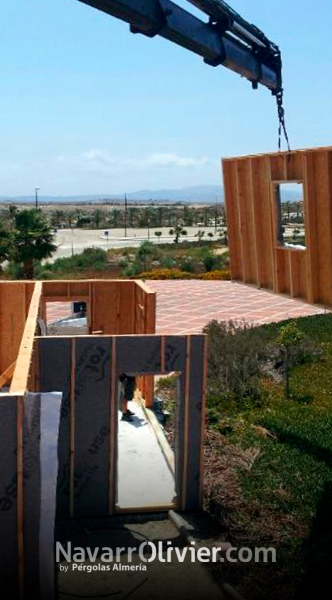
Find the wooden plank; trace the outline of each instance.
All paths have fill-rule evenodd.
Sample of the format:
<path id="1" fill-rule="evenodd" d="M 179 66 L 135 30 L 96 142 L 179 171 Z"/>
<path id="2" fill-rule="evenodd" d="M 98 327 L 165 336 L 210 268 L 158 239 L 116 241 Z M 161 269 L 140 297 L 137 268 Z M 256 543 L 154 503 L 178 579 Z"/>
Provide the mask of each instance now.
<path id="1" fill-rule="evenodd" d="M 256 268 L 255 243 L 253 226 L 252 199 L 250 191 L 250 162 L 246 161 L 242 161 L 237 164 L 236 173 L 237 188 L 241 235 L 243 271 L 243 281 L 247 283 L 256 283 L 255 279 L 256 273 Z"/>
<path id="2" fill-rule="evenodd" d="M 289 256 L 289 251 L 284 248 L 275 248 L 276 280 L 276 293 L 286 293 L 290 294 L 290 279 Z"/>
<path id="3" fill-rule="evenodd" d="M 119 319 L 118 330 L 120 334 L 129 334 L 134 332 L 135 308 L 135 287 L 136 285 L 134 281 L 124 281 L 118 286 L 119 296 L 118 315 Z"/>
<path id="4" fill-rule="evenodd" d="M 269 162 L 271 174 L 271 181 L 286 181 L 287 177 L 286 164 L 286 160 L 285 153 L 280 153 L 276 155 L 268 155 Z"/>
<path id="5" fill-rule="evenodd" d="M 225 209 L 227 220 L 227 228 L 228 242 L 230 254 L 230 266 L 232 279 L 239 280 L 243 279 L 242 248 L 241 244 L 240 231 L 237 190 L 235 172 L 235 163 L 231 162 L 223 162 L 222 166 L 223 170 L 224 194 Z"/>
<path id="6" fill-rule="evenodd" d="M 92 331 L 101 331 L 107 335 L 115 335 L 120 333 L 119 328 L 119 317 L 118 313 L 119 307 L 119 287 L 121 283 L 117 281 L 92 281 L 93 295 L 93 299 L 91 325 Z"/>
<path id="7" fill-rule="evenodd" d="M 15 361 L 4 371 L 0 377 L 0 389 L 6 385 L 11 381 L 14 371 L 16 365 L 16 361 Z"/>
<path id="8" fill-rule="evenodd" d="M 254 268 L 254 282 L 260 288 L 265 278 L 264 275 L 264 259 L 266 255 L 266 251 L 262 252 L 262 244 L 264 239 L 261 234 L 266 230 L 266 223 L 262 223 L 261 207 L 264 205 L 262 201 L 261 192 L 259 185 L 260 179 L 259 177 L 260 173 L 259 164 L 252 159 L 250 159 L 249 166 L 250 180 L 249 193 L 252 215 L 252 226 L 254 249 L 254 259 L 255 263 Z"/>
<path id="9" fill-rule="evenodd" d="M 69 505 L 70 517 L 73 518 L 74 516 L 75 487 L 75 400 L 76 378 L 76 338 L 71 339 L 71 355 L 70 378 L 70 481 L 69 494 L 70 492 Z"/>
<path id="10" fill-rule="evenodd" d="M 26 321 L 26 307 L 29 297 L 25 290 L 27 284 L 24 282 L 0 282 L 0 288 L 1 292 L 0 299 L 1 304 L 0 307 L 0 372 L 2 372 L 14 362 L 17 358 Z"/>
<path id="11" fill-rule="evenodd" d="M 75 296 L 73 297 L 69 295 L 59 296 L 54 296 L 46 295 L 48 296 L 43 295 L 43 302 L 46 303 L 67 302 L 71 302 L 74 300 L 80 302 L 89 302 L 89 296 L 87 295 Z"/>
<path id="12" fill-rule="evenodd" d="M 286 169 L 285 177 L 285 181 L 302 182 L 304 176 L 303 165 L 303 153 L 292 152 L 285 155 L 285 171 Z"/>
<path id="13" fill-rule="evenodd" d="M 165 336 L 161 336 L 160 344 L 161 344 L 160 348 L 161 364 L 161 374 L 163 374 L 166 372 L 165 369 L 165 352 L 166 340 Z"/>
<path id="14" fill-rule="evenodd" d="M 206 425 L 205 421 L 206 413 L 207 386 L 208 364 L 208 338 L 205 334 L 203 342 L 203 371 L 202 394 L 202 405 L 201 409 L 202 413 L 201 418 L 201 435 L 200 458 L 200 490 L 199 494 L 200 502 L 201 507 L 203 507 L 204 483 L 204 444 Z"/>
<path id="15" fill-rule="evenodd" d="M 178 502 L 182 510 L 186 510 L 187 500 L 187 491 L 188 469 L 188 448 L 190 431 L 189 433 L 189 418 L 190 396 L 190 372 L 191 350 L 191 336 L 186 336 L 186 348 L 185 379 L 184 409 L 183 430 L 183 462 L 181 466 L 182 470 L 182 484 L 181 495 Z M 175 466 L 179 469 L 179 464 Z"/>
<path id="16" fill-rule="evenodd" d="M 68 290 L 67 281 L 45 281 L 43 288 L 45 300 L 48 297 L 52 299 L 63 298 L 68 298 Z"/>
<path id="17" fill-rule="evenodd" d="M 256 242 L 257 278 L 258 285 L 269 289 L 273 288 L 273 275 L 274 263 L 273 259 L 274 243 L 272 223 L 271 206 L 269 199 L 270 193 L 270 180 L 267 162 L 265 158 L 260 157 L 251 159 L 251 169 L 252 173 L 251 182 L 253 199 L 255 228 L 254 233 Z"/>
<path id="18" fill-rule="evenodd" d="M 134 280 L 135 285 L 144 292 L 148 294 L 155 294 L 155 292 L 149 288 L 147 284 L 141 280 Z"/>
<path id="19" fill-rule="evenodd" d="M 332 300 L 332 273 L 331 269 L 332 255 L 332 244 L 331 231 L 332 225 L 329 168 L 329 154 L 325 151 L 315 152 L 313 164 L 314 186 L 316 212 L 317 234 L 316 245 L 318 274 L 319 292 L 319 301 L 327 306 L 331 306 Z"/>
<path id="20" fill-rule="evenodd" d="M 117 446 L 118 442 L 117 437 L 118 414 L 117 397 L 117 350 L 116 339 L 114 336 L 111 341 L 111 345 L 110 350 L 111 354 L 110 389 L 110 399 L 109 422 L 109 481 L 108 485 L 109 499 L 109 507 L 108 511 L 110 515 L 114 514 L 116 508 L 117 486 Z"/>
<path id="21" fill-rule="evenodd" d="M 42 292 L 42 282 L 36 282 L 30 305 L 30 307 L 23 334 L 16 363 L 16 365 L 10 390 L 11 393 L 19 394 L 23 394 L 27 388 L 28 380 L 28 376 L 30 368 L 33 346 L 40 301 Z"/>
<path id="22" fill-rule="evenodd" d="M 18 552 L 19 590 L 20 598 L 23 599 L 24 595 L 24 475 L 23 452 L 23 430 L 24 408 L 24 396 L 18 396 L 16 402 L 17 400 L 17 532 Z"/>
<path id="23" fill-rule="evenodd" d="M 316 212 L 314 181 L 314 167 L 312 154 L 304 154 L 302 157 L 303 162 L 304 182 L 304 206 L 306 237 L 308 267 L 307 280 L 307 300 L 312 303 L 319 302 L 320 297 L 319 290 L 318 256 L 317 253 L 317 237 L 318 239 Z"/>

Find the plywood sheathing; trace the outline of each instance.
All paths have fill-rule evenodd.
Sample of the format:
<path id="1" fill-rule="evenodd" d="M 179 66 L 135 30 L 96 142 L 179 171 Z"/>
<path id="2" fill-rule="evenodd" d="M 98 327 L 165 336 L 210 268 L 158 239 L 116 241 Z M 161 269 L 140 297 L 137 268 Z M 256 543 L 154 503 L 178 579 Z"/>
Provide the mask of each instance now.
<path id="1" fill-rule="evenodd" d="M 110 335 L 155 333 L 156 321 L 156 294 L 152 291 L 141 281 L 121 280 L 91 280 L 75 281 L 69 280 L 67 281 L 47 281 L 43 285 L 42 313 L 45 312 L 45 306 L 47 302 L 83 301 L 87 303 L 87 309 L 89 333 L 96 333 Z M 143 377 L 138 379 L 138 385 L 147 406 L 153 406 L 154 382 L 153 377 Z"/>
<path id="2" fill-rule="evenodd" d="M 302 298 L 311 303 L 318 303 L 332 307 L 332 147 L 262 155 L 227 158 L 222 161 L 230 254 L 231 270 L 232 279 L 255 285 L 294 297 Z M 306 250 L 282 247 L 278 239 L 278 219 L 275 195 L 275 183 L 303 182 Z"/>
<path id="3" fill-rule="evenodd" d="M 34 282 L 12 282 L 2 281 L 0 284 L 0 373 L 2 373 L 12 364 L 16 361 L 23 333 L 32 295 L 34 288 Z"/>
<path id="4" fill-rule="evenodd" d="M 0 390 L 10 382 L 12 378 L 14 371 L 16 363 L 16 361 L 10 365 L 0 376 Z"/>

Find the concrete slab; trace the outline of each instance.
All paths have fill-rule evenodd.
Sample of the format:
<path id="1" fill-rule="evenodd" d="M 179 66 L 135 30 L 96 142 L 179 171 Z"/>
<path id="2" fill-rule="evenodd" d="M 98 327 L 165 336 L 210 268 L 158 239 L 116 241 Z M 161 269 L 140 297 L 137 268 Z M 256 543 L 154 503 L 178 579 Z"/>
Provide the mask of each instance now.
<path id="1" fill-rule="evenodd" d="M 95 564 L 85 559 L 79 570 L 71 562 L 63 561 L 58 566 L 58 598 L 63 600 L 69 596 L 90 599 L 100 597 L 106 598 L 114 596 L 122 600 L 129 597 L 138 600 L 168 600 L 172 598 L 180 598 L 184 600 L 223 600 L 224 596 L 203 564 L 196 560 L 191 563 L 191 556 L 189 552 L 182 563 L 175 555 L 175 548 L 182 552 L 185 546 L 182 538 L 166 516 L 156 519 L 149 517 L 142 522 L 141 516 L 136 517 L 123 515 L 103 522 L 85 520 L 81 523 L 66 523 L 63 529 L 65 533 L 60 537 L 63 545 L 66 539 L 74 546 L 89 548 L 93 551 L 97 548 L 110 547 L 115 554 L 116 548 L 122 548 L 120 561 L 107 564 L 108 570 L 101 570 L 105 564 L 100 559 L 100 552 Z M 140 555 L 138 546 L 147 541 L 152 543 L 159 549 L 156 558 L 150 562 L 145 562 Z M 151 551 L 144 551 L 145 559 L 151 560 Z M 168 562 L 166 552 L 169 547 L 173 548 Z M 129 554 L 129 548 L 136 548 L 135 552 Z"/>
<path id="2" fill-rule="evenodd" d="M 132 422 L 121 421 L 122 414 L 119 410 L 118 453 L 118 492 L 117 505 L 119 509 L 126 509 L 156 507 L 168 507 L 173 504 L 175 497 L 175 490 L 174 477 L 169 468 L 159 446 L 155 433 L 146 418 L 141 407 L 135 402 L 129 402 L 127 407 L 135 413 Z"/>

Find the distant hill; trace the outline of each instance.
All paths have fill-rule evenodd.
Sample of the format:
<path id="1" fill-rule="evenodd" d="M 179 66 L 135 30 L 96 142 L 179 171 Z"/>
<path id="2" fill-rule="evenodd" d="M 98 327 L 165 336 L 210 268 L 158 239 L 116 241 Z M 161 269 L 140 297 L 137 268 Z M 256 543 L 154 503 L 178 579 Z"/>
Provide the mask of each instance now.
<path id="1" fill-rule="evenodd" d="M 221 185 L 204 185 L 200 186 L 196 186 L 179 189 L 149 190 L 142 190 L 126 194 L 129 201 L 141 202 L 151 201 L 188 202 L 215 203 L 216 195 L 219 202 L 223 200 L 223 189 Z M 107 193 L 103 194 L 91 194 L 67 196 L 47 196 L 39 195 L 39 201 L 42 203 L 82 203 L 112 201 L 124 202 L 124 194 L 118 194 Z M 35 196 L 19 196 L 15 197 L 5 196 L 0 197 L 0 202 L 31 203 L 35 203 Z"/>
<path id="2" fill-rule="evenodd" d="M 203 185 L 197 186 L 187 187 L 180 189 L 148 190 L 141 190 L 127 194 L 128 201 L 141 202 L 161 201 L 166 202 L 205 203 L 209 204 L 213 203 L 217 200 L 219 203 L 224 201 L 224 193 L 222 185 Z M 124 194 L 106 194 L 91 194 L 67 196 L 47 196 L 39 195 L 39 201 L 42 203 L 69 203 L 73 204 L 88 203 L 98 203 L 108 201 L 124 202 Z M 20 196 L 16 197 L 4 196 L 0 197 L 0 203 L 35 203 L 35 196 Z M 300 200 L 302 195 L 301 191 L 282 189 L 282 201 L 295 201 Z"/>

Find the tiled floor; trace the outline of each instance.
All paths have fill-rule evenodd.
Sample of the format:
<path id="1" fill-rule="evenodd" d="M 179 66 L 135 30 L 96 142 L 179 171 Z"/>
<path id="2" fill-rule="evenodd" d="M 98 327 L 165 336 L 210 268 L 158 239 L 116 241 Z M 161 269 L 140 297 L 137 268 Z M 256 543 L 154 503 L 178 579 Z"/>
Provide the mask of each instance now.
<path id="1" fill-rule="evenodd" d="M 228 281 L 215 281 L 183 280 L 169 281 L 146 281 L 147 285 L 157 293 L 157 333 L 174 333 L 178 334 L 191 333 L 199 333 L 206 324 L 213 319 L 221 321 L 230 320 L 243 320 L 257 324 L 283 320 L 289 318 L 324 313 L 324 309 L 303 302 L 245 285 Z M 47 308 L 47 320 L 51 321 L 69 316 L 71 309 L 70 303 L 50 303 Z"/>
<path id="2" fill-rule="evenodd" d="M 157 333 L 174 333 L 178 334 L 191 333 L 199 333 L 206 324 L 213 319 L 221 321 L 230 320 L 243 320 L 257 324 L 283 320 L 289 318 L 324 313 L 324 309 L 296 300 L 241 284 L 228 281 L 220 281 L 178 280 L 176 281 L 146 281 L 147 285 L 157 293 Z"/>

